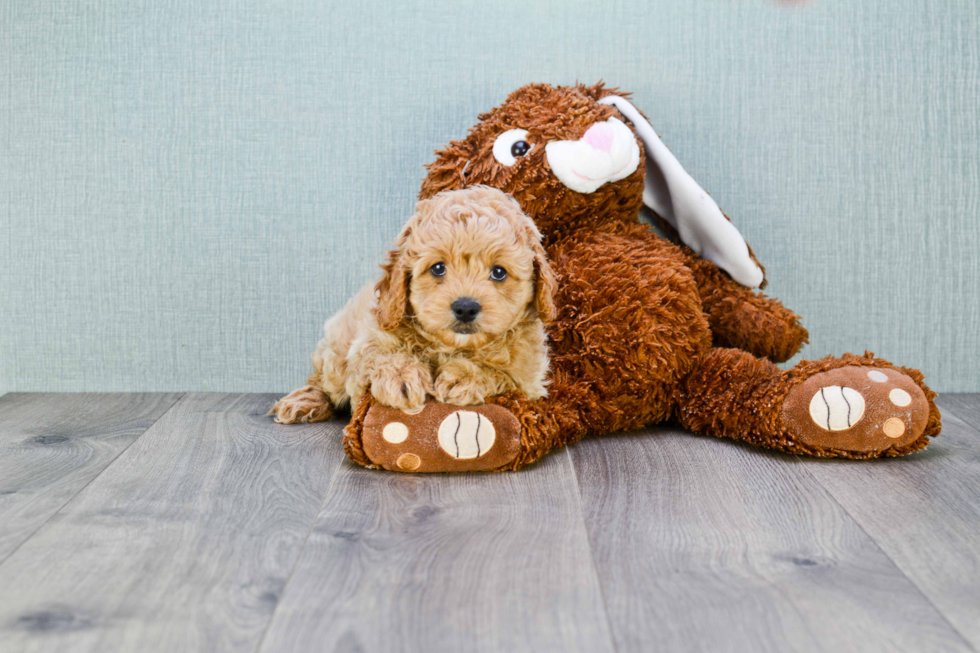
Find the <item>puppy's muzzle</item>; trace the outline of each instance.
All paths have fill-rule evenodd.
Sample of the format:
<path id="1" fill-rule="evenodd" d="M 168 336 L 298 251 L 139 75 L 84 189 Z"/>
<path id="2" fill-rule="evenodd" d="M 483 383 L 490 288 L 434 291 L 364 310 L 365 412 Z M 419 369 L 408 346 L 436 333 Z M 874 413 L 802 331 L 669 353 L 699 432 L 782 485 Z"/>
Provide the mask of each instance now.
<path id="1" fill-rule="evenodd" d="M 453 302 L 451 309 L 456 320 L 461 323 L 468 324 L 472 322 L 476 319 L 482 308 L 479 302 L 471 298 L 459 298 Z"/>

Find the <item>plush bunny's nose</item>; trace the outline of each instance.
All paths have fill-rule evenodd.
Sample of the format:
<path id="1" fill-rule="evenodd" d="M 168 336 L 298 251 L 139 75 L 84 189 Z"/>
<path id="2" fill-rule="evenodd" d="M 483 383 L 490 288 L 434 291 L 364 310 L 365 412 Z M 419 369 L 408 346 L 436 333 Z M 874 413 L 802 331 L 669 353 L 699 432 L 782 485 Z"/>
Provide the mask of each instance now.
<path id="1" fill-rule="evenodd" d="M 581 139 L 597 150 L 608 152 L 611 150 L 615 136 L 615 132 L 612 126 L 604 122 L 594 123 L 587 131 Z"/>
<path id="2" fill-rule="evenodd" d="M 459 322 L 468 323 L 474 321 L 482 308 L 479 302 L 471 298 L 461 298 L 454 301 L 451 307 L 453 313 L 455 317 Z"/>
<path id="3" fill-rule="evenodd" d="M 568 189 L 585 194 L 592 193 L 605 183 L 618 181 L 632 174 L 638 168 L 640 157 L 639 146 L 633 133 L 623 122 L 616 118 L 611 118 L 605 121 L 597 122 L 590 126 L 580 139 L 575 141 L 565 140 L 549 142 L 545 147 L 547 161 L 553 173 Z"/>

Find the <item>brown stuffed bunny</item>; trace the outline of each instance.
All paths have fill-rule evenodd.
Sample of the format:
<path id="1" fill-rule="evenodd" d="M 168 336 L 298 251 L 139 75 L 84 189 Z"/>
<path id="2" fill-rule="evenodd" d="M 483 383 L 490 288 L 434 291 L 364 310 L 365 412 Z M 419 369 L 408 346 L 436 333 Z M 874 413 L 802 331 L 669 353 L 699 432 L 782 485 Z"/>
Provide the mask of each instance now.
<path id="1" fill-rule="evenodd" d="M 870 354 L 803 362 L 786 372 L 772 364 L 790 359 L 808 338 L 794 313 L 750 288 L 764 286 L 764 272 L 734 226 L 676 160 L 626 95 L 601 84 L 592 87 L 531 84 L 512 93 L 504 104 L 483 115 L 467 137 L 437 152 L 419 197 L 474 184 L 490 185 L 511 194 L 541 230 L 557 282 L 555 319 L 547 326 L 551 342 L 551 384 L 546 398 L 531 402 L 516 393 L 493 398 L 484 406 L 461 408 L 430 402 L 420 414 L 410 415 L 374 403 L 369 394 L 355 408 L 344 438 L 347 455 L 362 465 L 404 471 L 460 471 L 516 469 L 586 435 L 633 429 L 674 418 L 695 433 L 731 438 L 786 452 L 826 457 L 868 458 L 903 455 L 923 448 L 941 429 L 940 416 L 920 371 L 897 367 Z M 659 236 L 637 217 L 645 203 L 677 238 L 678 245 Z M 476 443 L 480 456 L 456 457 L 460 441 Z"/>

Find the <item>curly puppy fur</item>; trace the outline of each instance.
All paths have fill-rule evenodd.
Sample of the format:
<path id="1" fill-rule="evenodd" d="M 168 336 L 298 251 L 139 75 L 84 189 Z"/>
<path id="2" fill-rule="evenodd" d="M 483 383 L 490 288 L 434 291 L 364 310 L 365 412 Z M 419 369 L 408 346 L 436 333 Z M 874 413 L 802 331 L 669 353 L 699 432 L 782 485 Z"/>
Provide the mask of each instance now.
<path id="1" fill-rule="evenodd" d="M 404 228 L 386 262 L 382 279 L 375 285 L 364 286 L 342 311 L 326 322 L 324 336 L 312 356 L 315 370 L 306 384 L 279 401 L 272 410 L 281 423 L 321 421 L 330 417 L 333 409 L 359 400 L 368 389 L 377 401 L 410 413 L 420 410 L 429 394 L 441 402 L 456 405 L 482 404 L 488 397 L 516 390 L 533 399 L 545 397 L 548 357 L 544 324 L 554 318 L 554 278 L 543 249 L 539 231 L 514 200 L 500 191 L 482 185 L 444 193 L 418 203 L 416 212 Z M 478 312 L 473 320 L 461 321 L 453 311 L 457 300 L 469 300 Z M 493 269 L 506 271 L 504 279 L 490 277 Z"/>

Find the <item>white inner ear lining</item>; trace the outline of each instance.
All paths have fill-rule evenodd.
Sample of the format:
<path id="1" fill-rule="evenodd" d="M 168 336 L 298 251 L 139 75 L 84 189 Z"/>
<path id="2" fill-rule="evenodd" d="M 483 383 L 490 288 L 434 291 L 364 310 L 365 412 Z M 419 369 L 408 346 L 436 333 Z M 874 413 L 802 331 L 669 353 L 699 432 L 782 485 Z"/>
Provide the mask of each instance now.
<path id="1" fill-rule="evenodd" d="M 747 244 L 733 224 L 724 216 L 714 201 L 683 168 L 650 125 L 630 102 L 621 96 L 611 95 L 598 100 L 600 104 L 615 106 L 623 116 L 631 122 L 646 150 L 647 166 L 643 195 L 644 204 L 661 216 L 676 229 L 682 241 L 701 256 L 711 261 L 730 274 L 735 281 L 747 287 L 758 287 L 764 279 L 762 271 L 750 256 Z"/>

